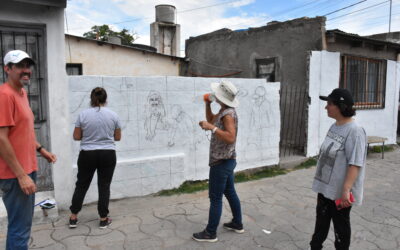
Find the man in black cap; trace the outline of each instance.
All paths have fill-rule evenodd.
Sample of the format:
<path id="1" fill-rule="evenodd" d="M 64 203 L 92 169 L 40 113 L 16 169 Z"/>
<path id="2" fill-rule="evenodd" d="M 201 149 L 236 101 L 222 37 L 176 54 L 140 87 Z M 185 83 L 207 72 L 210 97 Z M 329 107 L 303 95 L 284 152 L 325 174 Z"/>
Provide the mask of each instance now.
<path id="1" fill-rule="evenodd" d="M 350 211 L 353 204 L 357 205 L 361 205 L 363 197 L 363 185 L 365 173 L 366 153 L 367 140 L 365 130 L 356 124 L 352 117 L 356 114 L 353 107 L 354 101 L 350 92 L 346 89 L 337 88 L 333 90 L 331 94 L 327 96 L 320 96 L 321 100 L 327 101 L 326 109 L 328 117 L 335 119 L 336 121 L 330 128 L 320 150 L 320 154 L 312 188 L 318 195 L 316 211 L 316 219 L 315 230 L 310 245 L 312 250 L 322 249 L 322 245 L 328 234 L 331 220 L 333 221 L 335 236 L 335 248 L 343 250 L 349 249 L 351 236 L 350 217 Z"/>

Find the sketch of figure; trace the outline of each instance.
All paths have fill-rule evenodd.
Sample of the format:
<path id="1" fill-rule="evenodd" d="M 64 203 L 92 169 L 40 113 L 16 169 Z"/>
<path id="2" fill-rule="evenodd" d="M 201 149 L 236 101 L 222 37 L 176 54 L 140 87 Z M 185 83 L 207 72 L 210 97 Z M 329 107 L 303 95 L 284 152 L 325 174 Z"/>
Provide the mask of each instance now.
<path id="1" fill-rule="evenodd" d="M 252 96 L 252 103 L 253 101 L 250 117 L 250 125 L 249 123 L 250 133 L 247 143 L 248 145 L 253 144 L 257 146 L 261 146 L 261 142 L 265 139 L 262 134 L 262 128 L 266 128 L 270 126 L 271 121 L 269 112 L 272 112 L 268 100 L 266 100 L 266 91 L 263 86 L 259 86 L 254 90 L 254 94 Z"/>
<path id="2" fill-rule="evenodd" d="M 146 116 L 144 125 L 146 132 L 146 140 L 153 140 L 156 134 L 156 130 L 168 130 L 168 124 L 166 121 L 166 113 L 165 108 L 162 101 L 162 98 L 159 92 L 153 90 L 148 93 L 147 102 L 145 110 L 146 110 L 145 116 Z"/>
<path id="3" fill-rule="evenodd" d="M 172 105 L 171 111 L 170 115 L 171 119 L 169 135 L 168 146 L 171 147 L 178 143 L 185 145 L 193 142 L 194 126 L 192 118 L 184 111 L 180 105 Z"/>

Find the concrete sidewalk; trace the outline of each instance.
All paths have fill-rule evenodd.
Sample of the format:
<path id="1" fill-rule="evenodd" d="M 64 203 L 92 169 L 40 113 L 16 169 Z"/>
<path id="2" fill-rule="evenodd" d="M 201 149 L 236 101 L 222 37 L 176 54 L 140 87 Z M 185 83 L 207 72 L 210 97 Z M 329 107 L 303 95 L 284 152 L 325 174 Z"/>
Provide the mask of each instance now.
<path id="1" fill-rule="evenodd" d="M 113 222 L 108 229 L 99 230 L 96 205 L 85 206 L 79 217 L 80 221 L 77 228 L 72 230 L 68 228 L 68 213 L 64 211 L 50 223 L 33 225 L 30 249 L 69 249 L 73 250 L 98 249 L 253 249 L 261 248 L 268 249 L 307 249 L 314 228 L 316 196 L 310 189 L 316 167 L 314 167 L 307 170 L 299 170 L 283 176 L 238 184 L 237 188 L 242 204 L 244 218 L 245 234 L 237 234 L 219 227 L 217 243 L 199 243 L 191 239 L 192 233 L 203 230 L 207 222 L 209 202 L 206 191 L 197 193 L 166 197 L 149 197 L 125 199 L 111 202 L 110 209 Z M 363 207 L 354 207 L 351 214 L 352 230 L 352 240 L 351 249 L 400 249 L 400 150 L 396 148 L 394 152 L 386 153 L 383 161 L 380 154 L 372 154 L 368 155 L 365 189 L 365 198 Z M 221 224 L 230 220 L 229 206 L 225 200 Z M 331 230 L 324 249 L 333 249 L 333 228 Z M 6 233 L 4 228 L 0 228 L 0 249 L 4 249 Z"/>

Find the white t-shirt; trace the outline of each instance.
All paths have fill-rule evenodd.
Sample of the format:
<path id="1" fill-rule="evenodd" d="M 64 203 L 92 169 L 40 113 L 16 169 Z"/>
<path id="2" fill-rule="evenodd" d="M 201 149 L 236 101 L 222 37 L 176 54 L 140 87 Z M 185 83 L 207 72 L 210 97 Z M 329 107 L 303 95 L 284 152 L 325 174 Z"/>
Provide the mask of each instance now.
<path id="1" fill-rule="evenodd" d="M 327 198 L 333 200 L 341 198 L 343 190 L 343 185 L 346 178 L 348 167 L 350 165 L 354 165 L 360 167 L 358 176 L 353 185 L 351 192 L 353 193 L 355 200 L 354 205 L 361 205 L 363 197 L 363 185 L 365 174 L 367 139 L 366 134 L 363 128 L 359 126 L 353 121 L 339 126 L 335 124 L 331 126 L 321 147 L 317 168 L 312 187 L 313 191 L 323 194 Z"/>
<path id="2" fill-rule="evenodd" d="M 80 150 L 99 150 L 103 149 L 111 150 L 115 150 L 114 135 L 115 130 L 121 128 L 121 126 L 118 115 L 111 110 L 105 107 L 92 107 L 81 112 L 78 117 L 75 126 L 81 128 L 82 132 L 82 137 L 80 145 Z"/>

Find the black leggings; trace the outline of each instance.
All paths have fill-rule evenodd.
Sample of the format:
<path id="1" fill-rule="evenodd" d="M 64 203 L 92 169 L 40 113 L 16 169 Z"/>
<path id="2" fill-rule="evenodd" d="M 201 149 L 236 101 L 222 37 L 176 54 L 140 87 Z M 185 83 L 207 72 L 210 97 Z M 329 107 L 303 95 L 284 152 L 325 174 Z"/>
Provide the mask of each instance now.
<path id="1" fill-rule="evenodd" d="M 351 236 L 350 216 L 351 206 L 349 207 L 338 210 L 337 209 L 334 201 L 326 198 L 321 194 L 319 192 L 318 197 L 316 212 L 316 219 L 315 230 L 313 235 L 310 244 L 312 250 L 318 250 L 322 249 L 322 244 L 326 239 L 328 235 L 331 219 L 333 222 L 335 234 L 335 248 L 341 250 L 345 250 L 349 249 Z"/>
<path id="2" fill-rule="evenodd" d="M 72 205 L 70 206 L 70 210 L 73 214 L 77 214 L 81 210 L 84 198 L 89 187 L 95 172 L 97 170 L 98 193 L 99 197 L 98 204 L 98 212 L 101 218 L 107 217 L 109 210 L 108 210 L 110 194 L 110 186 L 116 164 L 116 155 L 115 150 L 101 150 L 85 151 L 81 150 L 79 154 L 78 161 L 78 169 L 77 180 L 75 189 L 72 200 Z"/>

